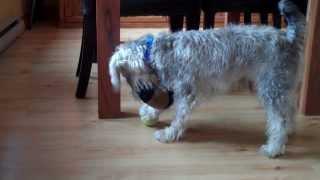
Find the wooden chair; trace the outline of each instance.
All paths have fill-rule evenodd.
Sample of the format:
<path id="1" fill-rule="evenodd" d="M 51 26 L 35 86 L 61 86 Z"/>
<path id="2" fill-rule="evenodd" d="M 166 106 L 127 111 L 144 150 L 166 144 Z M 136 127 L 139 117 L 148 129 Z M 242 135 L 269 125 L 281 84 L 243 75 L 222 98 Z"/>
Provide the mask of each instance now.
<path id="1" fill-rule="evenodd" d="M 76 75 L 79 77 L 78 84 L 76 92 L 76 97 L 79 98 L 83 98 L 85 97 L 89 81 L 91 72 L 92 64 L 93 63 L 97 62 L 97 47 L 96 24 L 96 4 L 95 0 L 83 0 L 82 2 L 83 24 L 83 30 L 81 46 L 80 54 Z"/>
<path id="2" fill-rule="evenodd" d="M 184 18 L 186 19 L 186 29 L 188 30 L 195 29 L 199 29 L 200 19 L 201 4 L 201 0 L 120 0 L 120 16 L 147 16 L 151 15 L 160 16 L 169 16 L 169 20 L 170 30 L 173 32 L 182 30 L 183 26 Z"/>
<path id="3" fill-rule="evenodd" d="M 204 27 L 205 29 L 214 27 L 214 17 L 216 12 L 244 12 L 244 24 L 251 24 L 252 18 L 252 13 L 260 13 L 260 20 L 261 24 L 268 24 L 268 14 L 271 13 L 273 18 L 273 25 L 278 28 L 282 27 L 281 26 L 281 16 L 278 10 L 278 4 L 279 0 L 221 0 L 202 0 L 202 9 L 204 13 Z M 308 1 L 306 0 L 291 0 L 298 5 L 303 13 L 306 14 L 307 7 Z M 236 18 L 238 22 L 240 18 Z"/>

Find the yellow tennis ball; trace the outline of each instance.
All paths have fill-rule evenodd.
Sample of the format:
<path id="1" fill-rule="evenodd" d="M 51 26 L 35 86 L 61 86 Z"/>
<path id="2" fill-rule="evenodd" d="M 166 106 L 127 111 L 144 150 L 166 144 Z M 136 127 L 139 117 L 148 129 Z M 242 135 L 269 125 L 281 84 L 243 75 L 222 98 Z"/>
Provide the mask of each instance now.
<path id="1" fill-rule="evenodd" d="M 140 120 L 144 125 L 149 126 L 153 126 L 157 123 L 158 119 L 159 118 L 155 118 L 151 116 L 145 115 L 146 116 L 142 116 L 141 115 Z"/>

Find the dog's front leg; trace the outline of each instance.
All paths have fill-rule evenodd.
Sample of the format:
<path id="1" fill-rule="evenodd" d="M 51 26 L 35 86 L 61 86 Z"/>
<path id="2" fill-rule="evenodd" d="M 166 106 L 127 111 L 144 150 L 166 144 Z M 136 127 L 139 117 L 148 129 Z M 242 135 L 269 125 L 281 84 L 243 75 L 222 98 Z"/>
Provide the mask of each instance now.
<path id="1" fill-rule="evenodd" d="M 144 123 L 144 121 L 148 121 L 152 123 L 150 124 L 147 125 L 154 125 L 159 119 L 160 113 L 161 115 L 162 110 L 156 109 L 146 104 L 144 104 L 140 107 L 139 112 L 140 118 Z"/>
<path id="2" fill-rule="evenodd" d="M 176 102 L 175 107 L 176 105 L 176 112 L 175 117 L 172 122 L 170 126 L 155 132 L 154 137 L 159 141 L 163 143 L 167 143 L 179 140 L 183 135 L 187 127 L 187 122 L 192 109 L 195 103 L 195 96 L 191 95 L 187 95 L 177 99 L 175 102 Z"/>

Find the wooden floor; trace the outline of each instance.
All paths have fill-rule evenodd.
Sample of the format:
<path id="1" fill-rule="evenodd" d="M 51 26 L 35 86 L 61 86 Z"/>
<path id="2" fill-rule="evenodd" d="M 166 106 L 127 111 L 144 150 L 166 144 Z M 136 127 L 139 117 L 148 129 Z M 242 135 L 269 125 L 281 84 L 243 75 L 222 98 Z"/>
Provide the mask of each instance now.
<path id="1" fill-rule="evenodd" d="M 268 159 L 258 154 L 257 149 L 264 141 L 264 113 L 254 97 L 245 95 L 219 97 L 203 105 L 194 111 L 187 136 L 182 142 L 171 144 L 161 144 L 155 141 L 152 136 L 155 128 L 144 127 L 135 116 L 119 119 L 101 120 L 97 119 L 97 89 L 96 70 L 91 79 L 87 100 L 79 100 L 74 98 L 76 84 L 75 71 L 79 52 L 81 32 L 79 29 L 55 29 L 54 27 L 40 26 L 30 32 L 26 32 L 9 50 L 0 56 L 0 180 L 107 180 L 185 180 L 189 179 L 242 180 L 307 180 L 320 179 L 320 118 L 311 118 L 299 117 L 297 135 L 290 140 L 287 155 L 275 160 Z M 129 96 L 128 88 L 124 86 L 122 100 L 124 111 L 133 113 L 137 112 L 138 104 Z M 167 112 L 161 119 L 160 127 L 169 122 L 172 112 Z M 138 31 L 123 31 L 124 40 L 133 37 Z M 150 30 L 138 30 L 143 33 Z"/>

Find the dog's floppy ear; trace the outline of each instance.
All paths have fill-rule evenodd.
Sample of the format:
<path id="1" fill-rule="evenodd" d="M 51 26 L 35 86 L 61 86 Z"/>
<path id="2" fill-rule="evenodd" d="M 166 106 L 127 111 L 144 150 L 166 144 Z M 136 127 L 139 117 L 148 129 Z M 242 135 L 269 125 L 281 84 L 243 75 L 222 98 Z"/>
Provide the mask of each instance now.
<path id="1" fill-rule="evenodd" d="M 119 91 L 120 89 L 120 62 L 119 62 L 120 60 L 114 55 L 113 55 L 110 60 L 109 67 L 109 72 L 111 83 L 113 87 L 114 90 Z"/>

